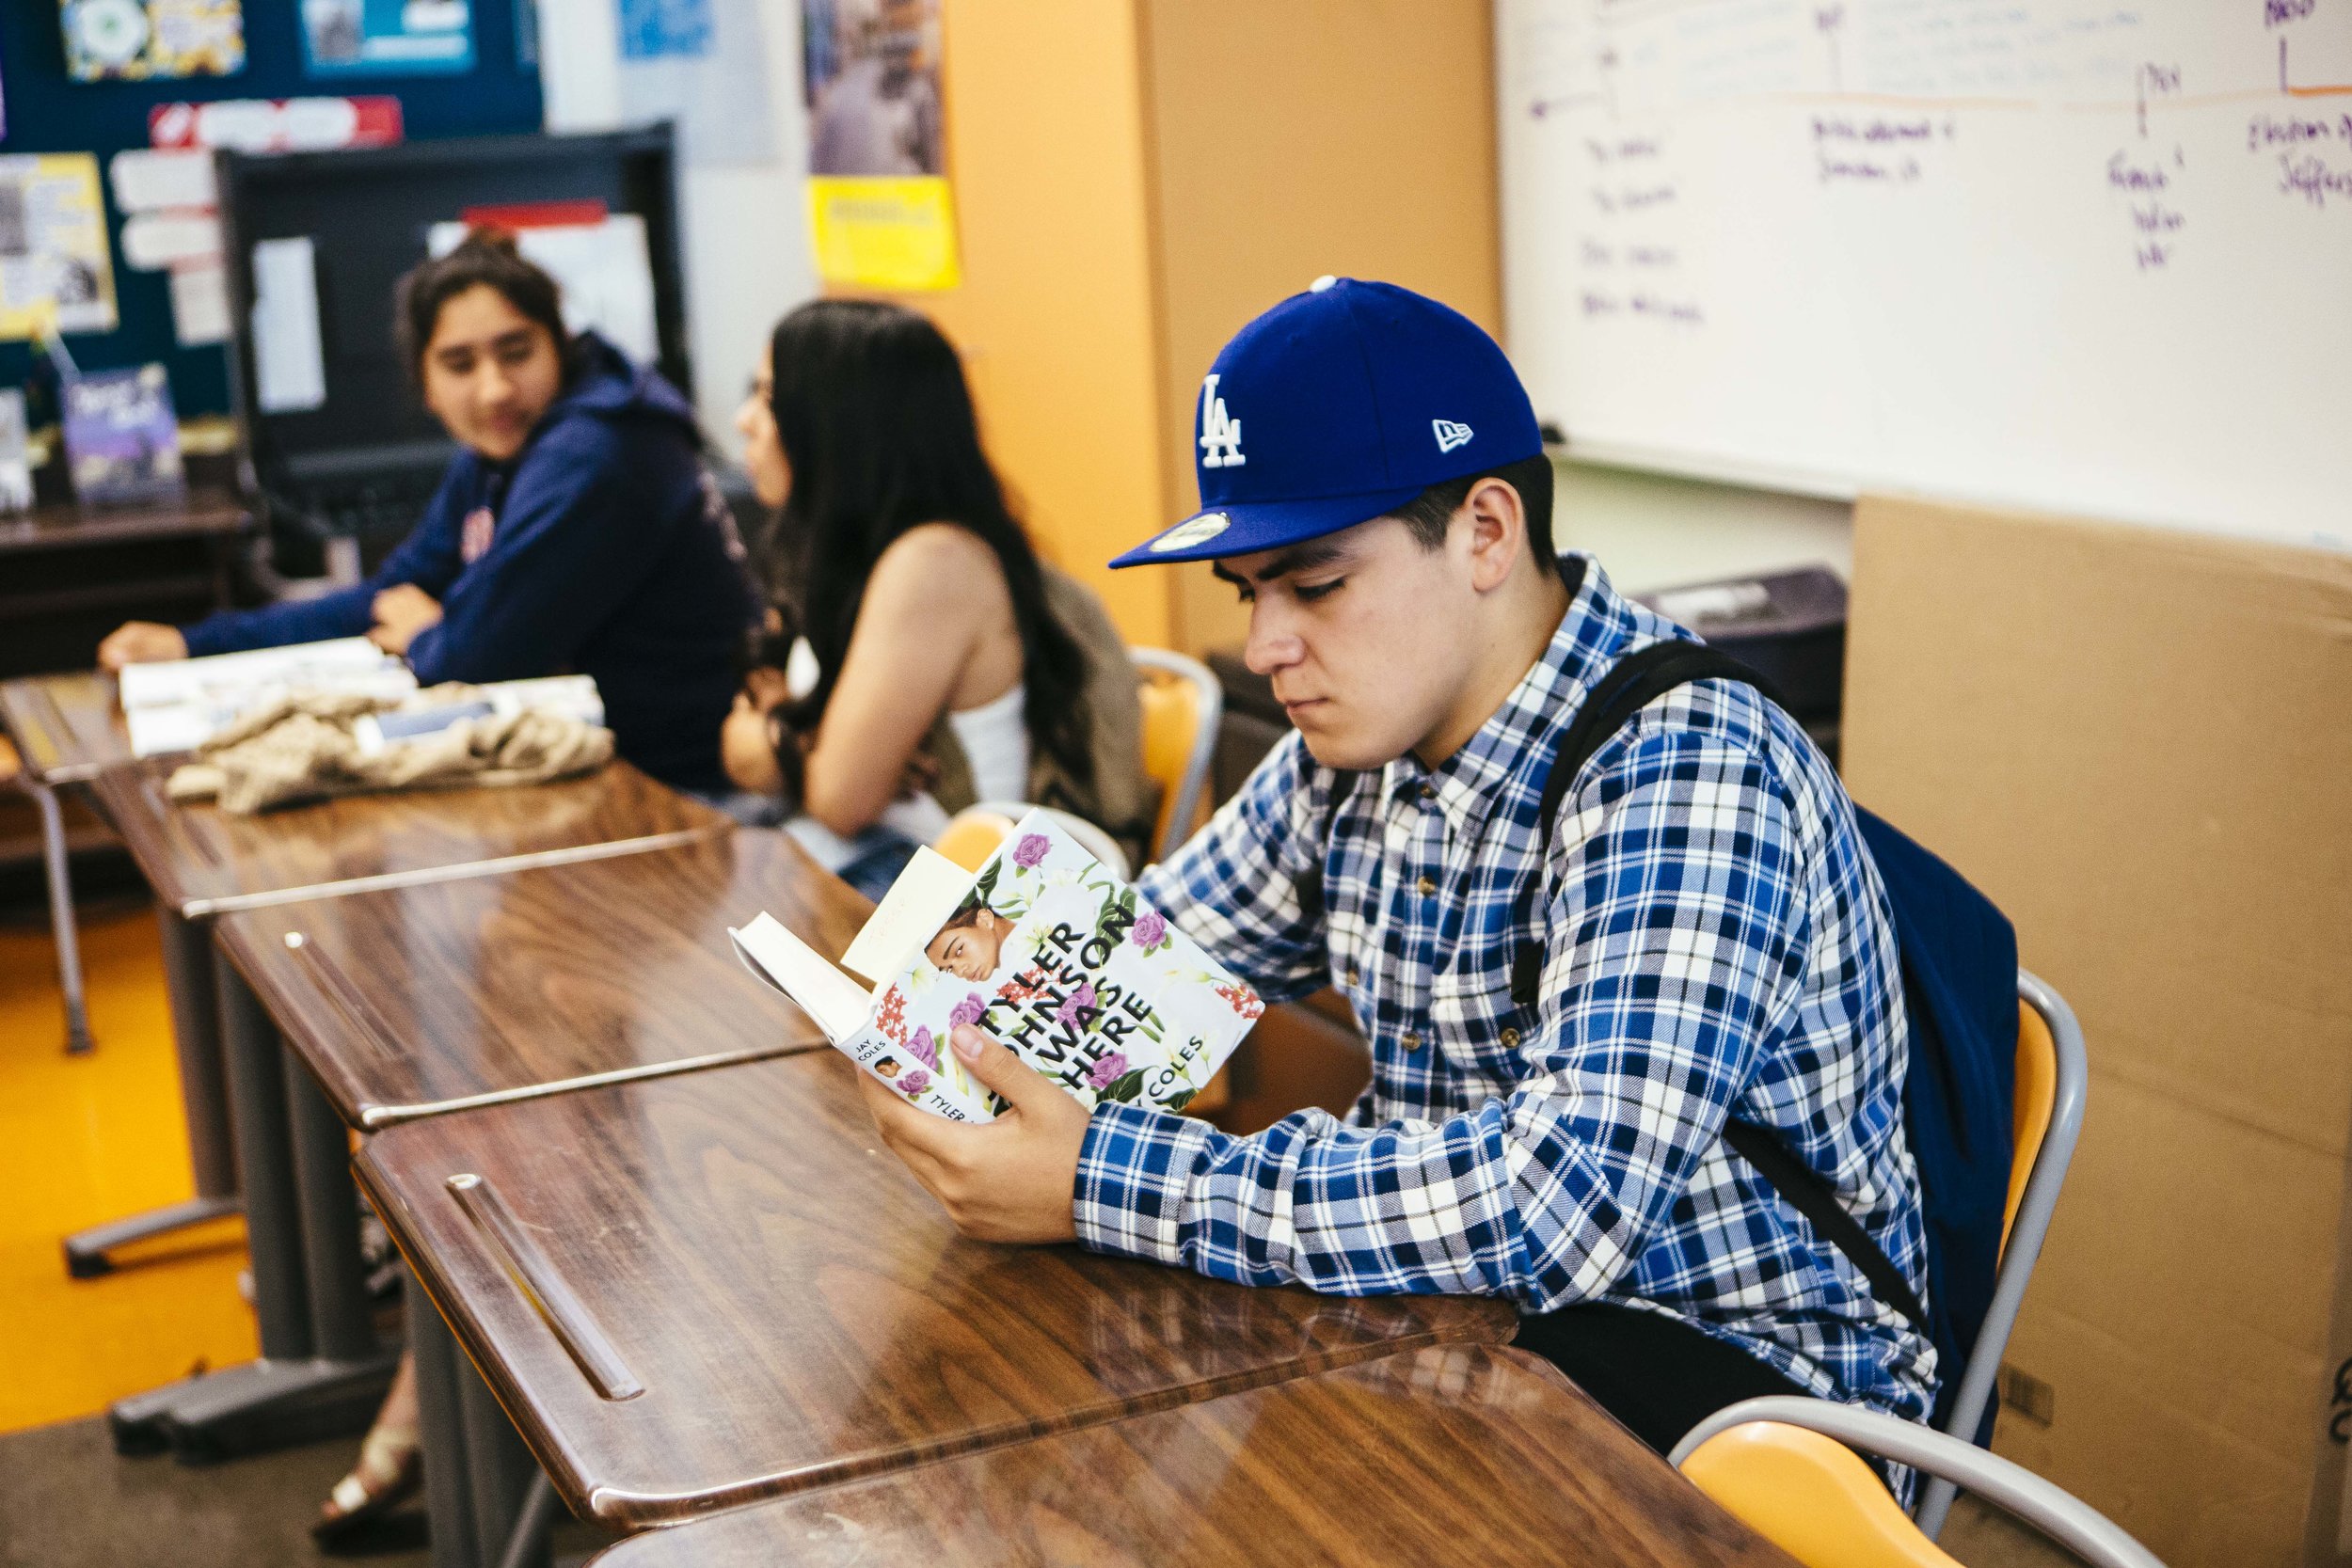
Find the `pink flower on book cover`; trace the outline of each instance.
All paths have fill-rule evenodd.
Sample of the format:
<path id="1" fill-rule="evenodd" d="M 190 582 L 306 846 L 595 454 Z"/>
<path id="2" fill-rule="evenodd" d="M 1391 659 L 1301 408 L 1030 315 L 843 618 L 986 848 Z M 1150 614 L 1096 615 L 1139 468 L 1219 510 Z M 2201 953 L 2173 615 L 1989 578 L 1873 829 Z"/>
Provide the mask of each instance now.
<path id="1" fill-rule="evenodd" d="M 1040 864 L 1049 852 L 1051 845 L 1048 836 L 1038 833 L 1024 834 L 1016 846 L 1012 856 L 1014 866 L 1024 869 L 1031 869 Z"/>
<path id="2" fill-rule="evenodd" d="M 949 1028 L 979 1022 L 984 1015 L 987 1007 L 987 1002 L 977 991 L 968 993 L 966 997 L 956 1004 L 948 1018 Z"/>
<path id="3" fill-rule="evenodd" d="M 897 1081 L 897 1086 L 909 1097 L 918 1097 L 929 1088 L 930 1081 L 930 1073 L 921 1069 L 915 1069 L 903 1073 Z"/>
<path id="4" fill-rule="evenodd" d="M 1067 1027 L 1081 1027 L 1078 1012 L 1094 1010 L 1097 1001 L 1096 991 L 1091 983 L 1082 981 L 1077 987 L 1058 1006 L 1055 1015 L 1057 1022 Z"/>
<path id="5" fill-rule="evenodd" d="M 906 1040 L 904 1017 L 907 1001 L 905 993 L 894 984 L 885 990 L 877 1010 L 876 1028 L 886 1037 L 902 1046 Z"/>
<path id="6" fill-rule="evenodd" d="M 1099 1058 L 1088 1072 L 1087 1081 L 1089 1086 L 1099 1091 L 1106 1088 L 1129 1070 L 1129 1063 L 1123 1053 L 1113 1051 Z"/>
<path id="7" fill-rule="evenodd" d="M 926 1027 L 918 1027 L 907 1041 L 905 1047 L 909 1054 L 917 1059 L 927 1068 L 935 1071 L 940 1068 L 936 1046 L 930 1031 Z"/>
<path id="8" fill-rule="evenodd" d="M 1031 970 L 1006 982 L 995 993 L 996 999 L 1017 1005 L 1032 999 L 1037 993 L 1038 984 L 1035 978 L 1036 971 Z"/>
<path id="9" fill-rule="evenodd" d="M 1148 954 L 1168 941 L 1166 918 L 1158 911 L 1147 909 L 1136 921 L 1130 930 L 1130 941 Z"/>
<path id="10" fill-rule="evenodd" d="M 1236 983 L 1213 987 L 1216 994 L 1224 999 L 1236 1014 L 1246 1021 L 1257 1019 L 1264 1012 L 1264 1003 L 1248 987 Z"/>

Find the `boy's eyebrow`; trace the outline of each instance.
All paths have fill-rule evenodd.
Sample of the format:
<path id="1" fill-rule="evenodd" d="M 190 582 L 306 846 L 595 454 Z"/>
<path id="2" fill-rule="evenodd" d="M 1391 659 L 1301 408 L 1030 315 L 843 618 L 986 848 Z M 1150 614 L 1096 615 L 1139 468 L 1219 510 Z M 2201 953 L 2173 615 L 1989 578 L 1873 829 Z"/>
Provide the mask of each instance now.
<path id="1" fill-rule="evenodd" d="M 1306 541 L 1277 553 L 1267 563 L 1250 576 L 1258 583 L 1270 582 L 1283 576 L 1325 565 L 1348 554 L 1350 547 L 1334 535 Z M 1238 588 L 1248 587 L 1250 579 L 1232 570 L 1221 560 L 1211 562 L 1214 575 Z"/>

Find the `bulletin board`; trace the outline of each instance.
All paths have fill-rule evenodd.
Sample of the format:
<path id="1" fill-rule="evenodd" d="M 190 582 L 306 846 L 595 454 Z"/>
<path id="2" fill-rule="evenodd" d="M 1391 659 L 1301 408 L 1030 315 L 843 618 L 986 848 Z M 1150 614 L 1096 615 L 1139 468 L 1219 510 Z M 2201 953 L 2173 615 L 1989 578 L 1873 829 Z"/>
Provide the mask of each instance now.
<path id="1" fill-rule="evenodd" d="M 8 0 L 0 6 L 0 99 L 7 120 L 0 153 L 95 152 L 103 173 L 115 151 L 149 146 L 148 111 L 158 103 L 366 93 L 400 99 L 406 139 L 538 132 L 544 122 L 540 80 L 527 28 L 517 28 L 534 0 L 472 0 L 472 67 L 465 72 L 324 77 L 305 71 L 298 0 L 243 0 L 246 64 L 237 74 L 150 81 L 74 82 L 68 77 L 56 0 Z M 167 273 L 127 268 L 120 250 L 121 215 L 108 195 L 107 213 L 119 325 L 113 332 L 68 336 L 67 344 L 85 371 L 161 361 L 168 371 L 177 411 L 183 419 L 230 411 L 228 351 L 216 346 L 183 349 L 176 344 Z M 0 388 L 21 385 L 30 366 L 30 351 L 22 342 L 0 342 Z"/>

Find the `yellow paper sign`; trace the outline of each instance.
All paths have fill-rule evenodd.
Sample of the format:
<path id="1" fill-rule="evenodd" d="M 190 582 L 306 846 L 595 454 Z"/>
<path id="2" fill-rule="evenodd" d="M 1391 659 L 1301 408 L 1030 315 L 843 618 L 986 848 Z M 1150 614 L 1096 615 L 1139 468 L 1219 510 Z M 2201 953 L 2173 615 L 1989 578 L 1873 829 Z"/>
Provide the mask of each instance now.
<path id="1" fill-rule="evenodd" d="M 117 325 L 116 299 L 96 159 L 89 153 L 0 156 L 0 340 L 28 340 L 51 330 L 68 334 L 113 331 Z"/>
<path id="2" fill-rule="evenodd" d="M 936 177 L 813 177 L 810 181 L 811 225 L 819 276 L 824 282 L 889 291 L 946 290 L 961 282 L 948 181 Z"/>

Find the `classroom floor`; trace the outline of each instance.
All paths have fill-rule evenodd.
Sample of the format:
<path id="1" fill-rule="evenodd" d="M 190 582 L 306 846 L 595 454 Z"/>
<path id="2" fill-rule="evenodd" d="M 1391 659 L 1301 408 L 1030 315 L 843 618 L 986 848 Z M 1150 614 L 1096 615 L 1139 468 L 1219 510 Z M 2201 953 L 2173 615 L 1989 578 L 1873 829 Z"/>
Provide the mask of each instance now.
<path id="1" fill-rule="evenodd" d="M 0 923 L 0 1189 L 12 1196 L 0 1218 L 0 1568 L 79 1568 L 151 1560 L 162 1541 L 181 1568 L 324 1563 L 306 1532 L 314 1508 L 351 1460 L 354 1444 L 344 1439 L 198 1469 L 160 1457 L 125 1460 L 113 1454 L 101 1415 L 110 1401 L 205 1367 L 230 1365 L 257 1354 L 256 1327 L 235 1284 L 245 1261 L 240 1224 L 229 1221 L 149 1248 L 136 1265 L 95 1280 L 71 1281 L 64 1272 L 58 1239 L 77 1227 L 187 1197 L 192 1187 L 156 928 L 149 911 L 129 909 L 86 918 L 81 932 L 97 1051 L 80 1058 L 64 1054 L 62 1011 L 47 923 L 24 911 Z M 2031 1531 L 1962 1500 L 1943 1544 L 1972 1568 L 2054 1568 L 2072 1560 Z M 428 1560 L 420 1516 L 388 1532 L 365 1560 L 383 1568 L 419 1568 Z M 558 1537 L 561 1557 L 594 1548 L 596 1535 L 570 1525 Z"/>
<path id="2" fill-rule="evenodd" d="M 236 1289 L 244 1260 L 241 1223 L 230 1220 L 147 1245 L 138 1265 L 95 1280 L 73 1281 L 65 1275 L 59 1240 L 79 1227 L 185 1198 L 193 1192 L 157 933 L 150 911 L 122 909 L 83 923 L 82 937 L 96 1051 L 76 1058 L 64 1053 L 62 1007 L 47 922 L 9 921 L 0 931 L 0 1189 L 10 1196 L 0 1208 L 0 1346 L 13 1347 L 0 1387 L 0 1433 L 95 1415 L 116 1398 L 179 1377 L 199 1364 L 222 1367 L 257 1354 L 255 1322 Z"/>

